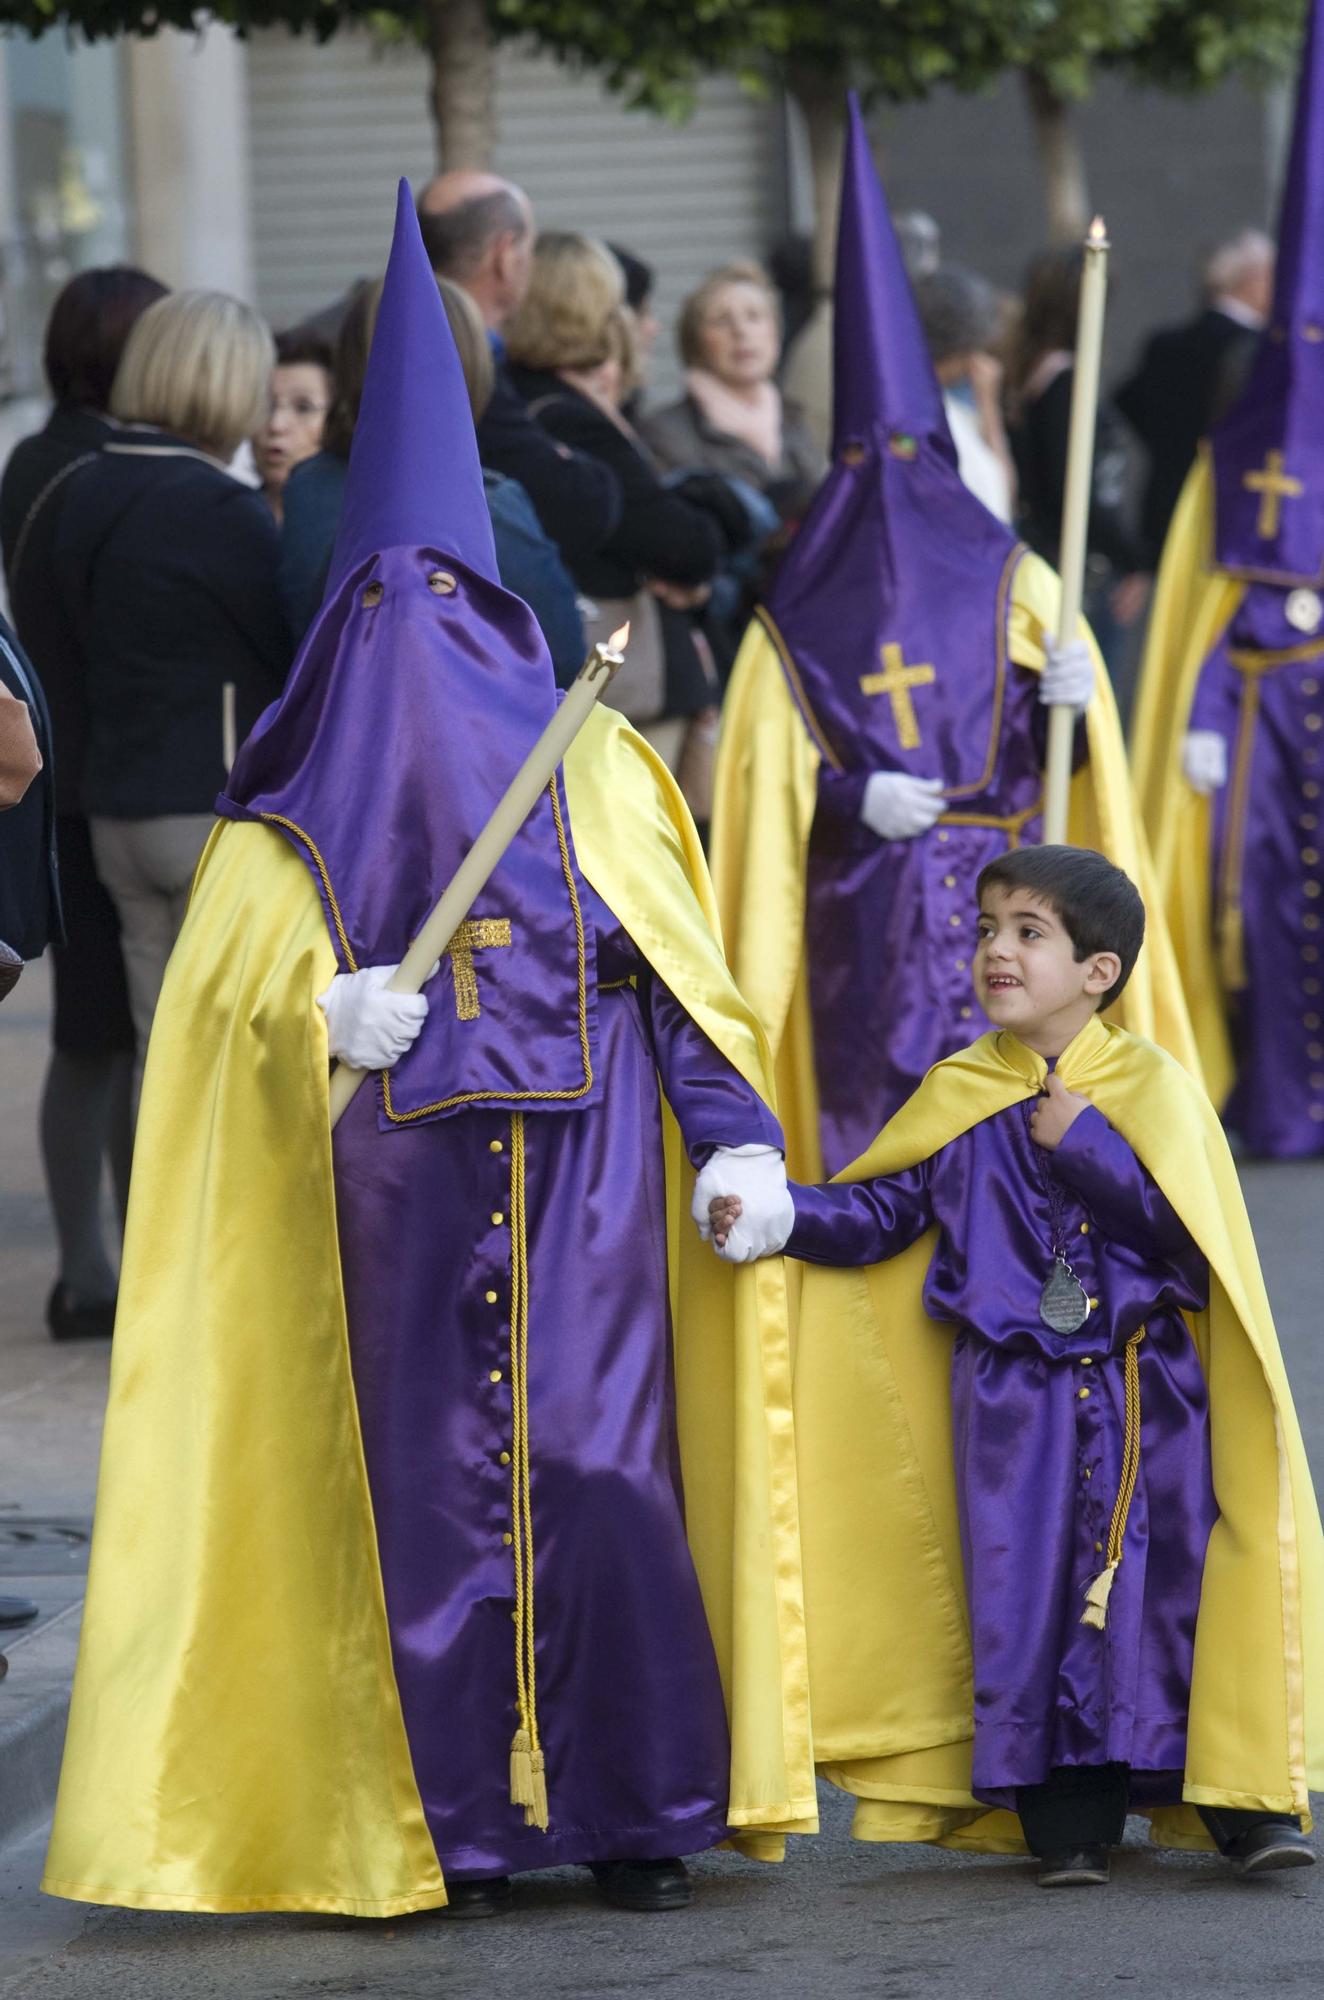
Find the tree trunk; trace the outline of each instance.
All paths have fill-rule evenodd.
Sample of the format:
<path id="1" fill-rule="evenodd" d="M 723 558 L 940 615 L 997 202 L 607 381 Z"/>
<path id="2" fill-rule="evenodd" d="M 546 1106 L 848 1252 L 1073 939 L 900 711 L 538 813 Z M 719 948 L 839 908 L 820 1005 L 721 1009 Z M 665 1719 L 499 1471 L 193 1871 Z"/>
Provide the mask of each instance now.
<path id="1" fill-rule="evenodd" d="M 840 195 L 846 82 L 844 72 L 793 64 L 788 75 L 788 89 L 804 117 L 812 176 L 815 219 L 812 268 L 814 291 L 823 294 L 832 292 L 837 224 Z"/>
<path id="2" fill-rule="evenodd" d="M 496 138 L 496 57 L 484 0 L 426 0 L 427 43 L 433 67 L 430 107 L 435 123 L 438 171 L 491 168 Z"/>
<path id="3" fill-rule="evenodd" d="M 1028 69 L 1022 73 L 1044 181 L 1049 240 L 1056 245 L 1077 242 L 1083 238 L 1090 220 L 1088 192 L 1084 162 L 1068 104 L 1040 72 Z"/>

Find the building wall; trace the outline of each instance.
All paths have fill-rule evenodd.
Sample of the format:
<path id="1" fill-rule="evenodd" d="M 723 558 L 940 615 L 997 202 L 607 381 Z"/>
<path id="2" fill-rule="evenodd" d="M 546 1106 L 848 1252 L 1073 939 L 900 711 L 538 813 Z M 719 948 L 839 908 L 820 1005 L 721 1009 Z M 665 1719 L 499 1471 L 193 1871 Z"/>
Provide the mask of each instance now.
<path id="1" fill-rule="evenodd" d="M 685 292 L 707 268 L 734 257 L 763 254 L 784 226 L 779 113 L 775 104 L 749 99 L 734 82 L 719 79 L 704 87 L 693 121 L 681 128 L 623 108 L 597 84 L 542 58 L 511 50 L 500 57 L 498 169 L 527 188 L 543 225 L 581 229 L 616 240 L 656 267 L 658 315 L 669 325 Z M 254 35 L 248 49 L 250 153 L 257 296 L 277 327 L 325 305 L 356 279 L 380 269 L 389 240 L 396 177 L 404 173 L 417 185 L 435 171 L 426 59 L 416 49 L 379 49 L 365 33 L 346 33 L 323 47 L 281 32 Z M 657 357 L 656 387 L 665 394 L 676 380 L 674 358 L 665 342 Z"/>

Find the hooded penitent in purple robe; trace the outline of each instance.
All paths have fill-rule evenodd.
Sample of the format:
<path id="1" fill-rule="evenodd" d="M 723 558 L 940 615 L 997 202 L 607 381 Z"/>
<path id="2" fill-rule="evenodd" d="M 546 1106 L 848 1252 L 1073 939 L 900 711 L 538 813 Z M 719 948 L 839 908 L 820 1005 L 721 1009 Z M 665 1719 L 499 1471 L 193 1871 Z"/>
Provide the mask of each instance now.
<path id="1" fill-rule="evenodd" d="M 426 992 L 430 1010 L 419 1040 L 390 1073 L 361 1090 L 334 1133 L 336 1210 L 353 1367 L 398 1689 L 418 1789 L 443 1873 L 456 1879 L 565 1863 L 691 1853 L 726 1836 L 729 1742 L 717 1662 L 685 1534 L 672 1393 L 660 1083 L 695 1161 L 722 1145 L 780 1142 L 774 1117 L 690 1018 L 580 871 L 563 780 L 558 776 L 502 861 Z M 279 828 L 316 881 L 342 971 L 398 960 L 555 708 L 552 667 L 533 616 L 498 583 L 464 381 L 404 187 L 326 598 L 279 704 L 264 717 L 237 760 L 222 811 Z M 512 1800 L 512 1745 L 518 1732 L 545 1763 L 547 1824 Z"/>
<path id="2" fill-rule="evenodd" d="M 1211 1480 L 1207 1392 L 1199 1358 L 1182 1313 L 1208 1303 L 1208 1267 L 1161 1191 L 1097 1108 L 1084 1110 L 1051 1155 L 1030 1140 L 1028 1099 L 974 1125 L 920 1166 L 893 1176 L 832 1187 L 795 1187 L 796 1224 L 786 1252 L 817 1264 L 866 1265 L 901 1252 L 936 1224 L 940 1233 L 923 1292 L 926 1313 L 957 1328 L 952 1367 L 954 1466 L 973 1659 L 974 1725 L 972 1792 L 987 1804 L 1015 1807 L 1017 1787 L 1042 1783 L 1060 1766 L 1127 1764 L 1136 1806 L 1180 1804 L 1187 1758 L 1187 1716 L 1205 1550 L 1217 1513 Z M 1078 1333 L 1055 1334 L 1040 1321 L 1037 1304 L 1059 1235 L 1093 1308 Z M 1138 1469 L 1102 1630 L 1080 1621 L 1088 1588 L 1104 1566 L 1127 1458 L 1128 1400 L 1135 1402 Z M 1013 1065 L 1025 1053 L 1004 1036 Z M 1128 1364 L 1139 1396 L 1127 1398 Z"/>
<path id="3" fill-rule="evenodd" d="M 1318 4 L 1312 14 L 1299 84 L 1295 123 L 1280 222 L 1276 287 L 1271 319 L 1241 398 L 1210 439 L 1215 498 L 1215 564 L 1228 576 L 1246 581 L 1245 595 L 1201 670 L 1187 727 L 1221 734 L 1228 748 L 1228 781 L 1215 797 L 1212 862 L 1216 936 L 1238 1072 L 1226 1116 L 1254 1152 L 1280 1158 L 1324 1152 L 1324 844 L 1320 837 L 1324 755 L 1324 211 L 1324 24 Z"/>
<path id="4" fill-rule="evenodd" d="M 961 482 L 942 400 L 858 106 L 852 99 L 838 241 L 834 335 L 834 454 L 832 468 L 778 575 L 761 617 L 781 656 L 790 690 L 821 757 L 818 802 L 808 862 L 805 939 L 824 1166 L 832 1173 L 857 1156 L 935 1062 L 968 1042 L 988 1024 L 970 994 L 969 883 L 1006 846 L 1038 839 L 1044 738 L 1035 677 L 1011 657 L 1012 587 L 1026 550 Z M 866 778 L 877 770 L 943 780 L 947 809 L 935 829 L 915 839 L 882 841 L 858 819 Z"/>

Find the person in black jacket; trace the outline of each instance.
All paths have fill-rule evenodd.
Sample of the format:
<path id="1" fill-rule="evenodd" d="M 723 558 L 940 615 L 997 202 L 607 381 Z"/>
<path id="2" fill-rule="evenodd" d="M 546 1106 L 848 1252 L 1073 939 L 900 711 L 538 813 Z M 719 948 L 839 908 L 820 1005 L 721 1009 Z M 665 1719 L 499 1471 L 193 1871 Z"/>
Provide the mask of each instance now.
<path id="1" fill-rule="evenodd" d="M 59 1270 L 45 1313 L 53 1338 L 105 1337 L 113 1324 L 116 1279 L 102 1224 L 102 1183 L 108 1166 L 122 1226 L 129 1178 L 134 1037 L 115 906 L 96 873 L 81 793 L 87 726 L 82 654 L 53 571 L 53 542 L 70 479 L 114 432 L 106 415 L 112 383 L 129 332 L 144 309 L 166 294 L 164 285 L 133 267 L 106 267 L 76 274 L 57 297 L 46 330 L 44 363 L 55 406 L 45 427 L 15 447 L 0 483 L 0 543 L 14 624 L 49 710 L 51 746 L 40 794 L 52 812 L 63 926 L 54 902 L 55 869 L 31 876 L 34 900 L 30 924 L 0 917 L 0 936 L 32 958 L 51 942 L 54 998 L 51 1056 L 42 1092 L 40 1130 L 43 1162 L 58 1240 Z M 11 857 L 16 842 L 35 836 L 36 808 L 31 801 L 0 830 L 0 842 Z"/>
<path id="2" fill-rule="evenodd" d="M 148 308 L 130 334 L 112 392 L 111 412 L 124 428 L 70 480 L 56 537 L 55 572 L 73 615 L 86 667 L 89 729 L 83 788 L 96 865 L 118 909 L 141 1066 L 164 968 L 184 913 L 194 867 L 214 820 L 212 808 L 239 743 L 282 686 L 292 651 L 278 596 L 278 528 L 265 501 L 226 470 L 231 457 L 264 415 L 274 350 L 269 330 L 249 307 L 218 293 L 181 291 Z"/>
<path id="3" fill-rule="evenodd" d="M 1205 304 L 1194 317 L 1179 325 L 1152 334 L 1133 373 L 1116 391 L 1115 403 L 1141 439 L 1150 459 L 1141 511 L 1141 535 L 1148 568 L 1157 568 L 1171 518 L 1199 444 L 1237 398 L 1271 308 L 1275 261 L 1274 245 L 1263 232 L 1251 229 L 1220 245 L 1208 259 L 1204 273 Z"/>
<path id="4" fill-rule="evenodd" d="M 523 301 L 531 277 L 535 227 L 531 205 L 523 191 L 491 174 L 461 169 L 438 176 L 421 192 L 418 207 L 421 230 L 434 270 L 463 287 L 478 306 L 492 343 L 496 367 L 495 387 L 476 431 L 482 466 L 517 481 L 530 498 L 544 530 L 557 545 L 570 571 L 602 549 L 620 517 L 620 492 L 609 465 L 558 442 L 532 420 L 506 366 L 504 331 Z"/>
<path id="5" fill-rule="evenodd" d="M 621 267 L 604 245 L 570 232 L 544 232 L 538 241 L 529 291 L 508 332 L 512 381 L 536 419 L 555 440 L 610 467 L 623 497 L 619 521 L 601 548 L 571 565 L 576 582 L 591 601 L 611 604 L 607 618 L 585 617 L 590 637 L 605 637 L 611 623 L 630 616 L 633 631 L 626 665 L 610 697 L 641 726 L 680 777 L 692 805 L 703 805 L 684 769 L 686 742 L 713 731 L 721 691 L 710 653 L 695 623 L 725 556 L 750 541 L 754 532 L 746 509 L 727 479 L 699 470 L 670 485 L 661 477 L 646 443 L 621 412 L 630 381 L 631 355 Z M 655 619 L 659 668 L 651 713 L 642 687 L 632 687 Z"/>

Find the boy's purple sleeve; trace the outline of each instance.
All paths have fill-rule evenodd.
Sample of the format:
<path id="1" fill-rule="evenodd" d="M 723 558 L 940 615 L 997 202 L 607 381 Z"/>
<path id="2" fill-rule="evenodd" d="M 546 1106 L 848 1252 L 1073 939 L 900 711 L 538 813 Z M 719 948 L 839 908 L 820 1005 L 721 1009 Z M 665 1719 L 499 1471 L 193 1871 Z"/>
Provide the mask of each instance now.
<path id="1" fill-rule="evenodd" d="M 1103 1233 L 1117 1246 L 1171 1267 L 1200 1296 L 1207 1294 L 1207 1263 L 1166 1197 L 1127 1143 L 1095 1106 L 1079 1114 L 1052 1155 L 1052 1168 L 1080 1197 Z"/>
<path id="2" fill-rule="evenodd" d="M 925 1233 L 933 1221 L 926 1164 L 898 1174 L 850 1184 L 814 1185 L 790 1183 L 796 1221 L 783 1253 L 798 1260 L 837 1266 L 867 1266 L 901 1253 Z"/>

